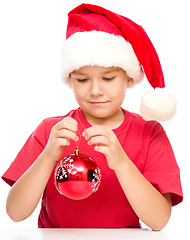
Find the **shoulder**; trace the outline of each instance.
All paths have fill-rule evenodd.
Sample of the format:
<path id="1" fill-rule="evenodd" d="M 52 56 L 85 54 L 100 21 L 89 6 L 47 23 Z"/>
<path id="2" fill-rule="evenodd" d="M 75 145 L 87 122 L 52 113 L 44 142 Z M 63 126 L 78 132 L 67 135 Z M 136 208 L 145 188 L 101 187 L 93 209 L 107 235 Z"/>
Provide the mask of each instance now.
<path id="1" fill-rule="evenodd" d="M 129 116 L 130 114 L 131 120 L 131 124 L 137 127 L 149 129 L 154 130 L 160 129 L 160 130 L 164 131 L 163 127 L 162 126 L 159 122 L 152 120 L 153 121 L 148 121 L 144 119 L 138 114 L 126 111 L 125 109 L 124 111 L 126 115 L 126 112 Z"/>
<path id="2" fill-rule="evenodd" d="M 77 108 L 76 110 L 72 110 L 68 113 L 62 116 L 57 116 L 46 118 L 41 122 L 39 126 L 42 125 L 43 125 L 47 128 L 51 128 L 56 124 L 66 117 L 69 116 L 75 118 L 76 118 L 75 116 L 78 110 Z"/>
<path id="3" fill-rule="evenodd" d="M 147 121 L 142 118 L 139 114 L 137 114 L 124 110 L 125 115 L 128 123 L 128 134 L 129 134 L 134 137 L 136 137 L 138 140 L 142 139 L 151 141 L 151 139 L 163 134 L 165 135 L 166 134 L 164 129 L 160 123 L 156 121 Z"/>
<path id="4" fill-rule="evenodd" d="M 77 117 L 75 117 L 77 110 L 73 110 L 71 111 L 65 115 L 61 116 L 57 116 L 46 118 L 40 123 L 34 131 L 32 135 L 38 138 L 40 138 L 44 137 L 46 139 L 48 138 L 51 130 L 54 125 L 55 125 L 63 119 L 68 116 L 75 118 Z"/>

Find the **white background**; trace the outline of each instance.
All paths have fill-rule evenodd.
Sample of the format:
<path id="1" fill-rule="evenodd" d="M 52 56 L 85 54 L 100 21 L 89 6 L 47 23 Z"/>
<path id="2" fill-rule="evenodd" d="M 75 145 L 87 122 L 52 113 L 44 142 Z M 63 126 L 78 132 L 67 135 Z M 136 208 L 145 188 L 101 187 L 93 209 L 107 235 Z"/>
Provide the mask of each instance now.
<path id="1" fill-rule="evenodd" d="M 71 90 L 61 82 L 60 73 L 60 52 L 64 41 L 67 21 L 67 12 L 83 2 L 78 0 L 67 1 L 61 0 L 0 0 L 0 118 L 0 176 L 4 173 L 31 133 L 44 118 L 54 116 L 63 115 L 72 109 L 78 107 Z M 189 72 L 190 38 L 190 27 L 189 0 L 161 0 L 157 1 L 147 0 L 119 0 L 115 1 L 89 0 L 88 3 L 96 4 L 130 18 L 144 27 L 152 41 L 159 55 L 165 76 L 166 88 L 175 95 L 178 101 L 178 113 L 172 120 L 163 124 L 174 150 L 181 172 L 181 177 L 184 194 L 184 199 L 183 203 L 173 208 L 172 217 L 166 228 L 184 227 L 190 213 L 189 205 L 190 201 L 189 184 L 190 180 L 188 166 L 189 168 L 190 128 L 188 124 L 190 119 L 189 108 L 190 101 L 189 86 L 190 76 Z M 39 210 L 39 206 L 30 218 L 20 223 L 15 223 L 10 220 L 5 211 L 6 198 L 10 187 L 0 179 L 0 227 L 6 228 L 31 227 L 36 228 Z M 146 78 L 143 83 L 128 91 L 123 107 L 131 111 L 138 113 L 142 95 L 150 88 Z"/>

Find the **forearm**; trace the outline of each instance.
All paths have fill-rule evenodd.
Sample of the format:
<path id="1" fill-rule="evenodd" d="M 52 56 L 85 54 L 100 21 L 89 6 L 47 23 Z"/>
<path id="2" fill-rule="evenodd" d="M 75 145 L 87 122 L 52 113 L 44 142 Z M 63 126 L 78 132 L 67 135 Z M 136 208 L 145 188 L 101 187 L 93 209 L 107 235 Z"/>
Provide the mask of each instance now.
<path id="1" fill-rule="evenodd" d="M 124 162 L 123 167 L 115 171 L 119 181 L 130 204 L 137 215 L 145 224 L 154 230 L 161 230 L 165 226 L 169 219 L 171 214 L 170 196 L 165 197 L 152 185 L 146 179 L 129 159 L 127 156 Z"/>
<path id="2" fill-rule="evenodd" d="M 163 228 L 169 220 L 171 212 L 171 203 L 170 194 L 167 194 L 164 196 L 155 188 L 150 184 L 137 168 L 128 157 L 119 142 L 114 132 L 102 126 L 96 125 L 85 130 L 82 134 L 88 142 L 89 146 L 95 144 L 95 151 L 102 153 L 106 158 L 109 168 L 114 170 L 122 188 L 127 198 L 133 209 L 139 218 L 147 225 L 154 230 L 159 230 Z"/>
<path id="3" fill-rule="evenodd" d="M 52 127 L 48 141 L 46 146 L 41 154 L 32 165 L 20 178 L 13 186 L 9 193 L 7 200 L 7 212 L 11 219 L 15 221 L 21 221 L 25 219 L 30 216 L 36 207 L 46 186 L 50 176 L 56 164 L 63 155 L 64 150 L 66 146 L 68 146 L 70 140 L 78 141 L 78 137 L 76 134 L 78 129 L 78 125 L 77 121 L 70 117 L 66 117 Z"/>
<path id="4" fill-rule="evenodd" d="M 7 203 L 6 207 L 7 209 L 7 213 L 12 220 L 17 221 L 21 221 L 25 219 L 30 216 L 35 209 L 38 203 L 45 188 L 52 171 L 56 163 L 57 162 L 48 161 L 45 155 L 42 153 L 33 164 L 21 177 L 13 186 L 10 191 L 7 199 Z"/>

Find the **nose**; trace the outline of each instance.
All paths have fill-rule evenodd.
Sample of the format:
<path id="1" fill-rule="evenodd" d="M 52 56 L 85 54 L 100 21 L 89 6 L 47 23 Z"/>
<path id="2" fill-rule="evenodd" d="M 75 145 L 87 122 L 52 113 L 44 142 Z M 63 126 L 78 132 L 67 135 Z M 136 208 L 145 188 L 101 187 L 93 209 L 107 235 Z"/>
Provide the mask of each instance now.
<path id="1" fill-rule="evenodd" d="M 95 79 L 91 82 L 91 94 L 92 96 L 96 96 L 103 95 L 102 89 L 100 81 L 99 81 Z"/>

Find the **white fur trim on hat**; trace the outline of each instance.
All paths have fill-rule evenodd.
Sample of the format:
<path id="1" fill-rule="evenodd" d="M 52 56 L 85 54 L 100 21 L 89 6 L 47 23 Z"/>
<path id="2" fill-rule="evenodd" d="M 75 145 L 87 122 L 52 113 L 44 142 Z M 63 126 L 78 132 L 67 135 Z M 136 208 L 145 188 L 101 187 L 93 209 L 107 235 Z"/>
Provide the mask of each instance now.
<path id="1" fill-rule="evenodd" d="M 176 100 L 174 96 L 164 88 L 156 88 L 152 91 L 149 91 L 143 96 L 141 105 L 140 110 L 140 112 L 142 116 L 145 120 L 154 120 L 165 121 L 169 120 L 175 115 L 176 111 Z"/>
<path id="2" fill-rule="evenodd" d="M 100 31 L 91 31 L 89 32 L 78 32 L 70 36 L 65 42 L 63 46 L 61 55 L 62 59 L 61 66 L 61 73 L 63 81 L 69 84 L 68 78 L 70 73 L 74 71 L 79 69 L 84 66 L 94 66 L 94 65 L 106 67 L 120 67 L 126 72 L 129 77 L 133 79 L 131 86 L 135 83 L 139 83 L 143 79 L 144 75 L 142 68 L 136 56 L 130 43 L 126 41 L 123 37 L 108 33 Z"/>

